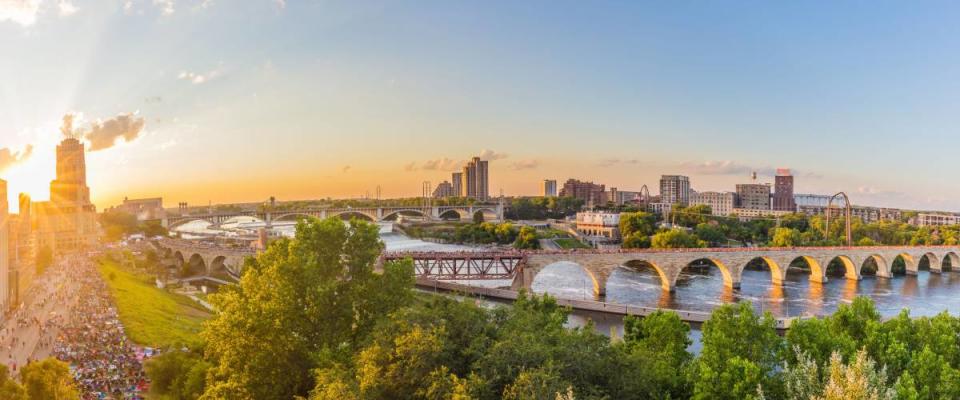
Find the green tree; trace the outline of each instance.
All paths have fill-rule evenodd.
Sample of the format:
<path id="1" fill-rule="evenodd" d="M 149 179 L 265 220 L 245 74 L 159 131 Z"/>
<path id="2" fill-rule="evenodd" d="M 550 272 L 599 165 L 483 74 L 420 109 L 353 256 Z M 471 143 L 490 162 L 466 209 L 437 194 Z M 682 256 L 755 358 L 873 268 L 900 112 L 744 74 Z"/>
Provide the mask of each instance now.
<path id="1" fill-rule="evenodd" d="M 472 219 L 473 223 L 476 224 L 480 224 L 484 222 L 484 216 L 482 212 L 478 211 L 473 214 Z"/>
<path id="2" fill-rule="evenodd" d="M 557 396 L 565 393 L 572 385 L 564 380 L 559 370 L 554 367 L 551 363 L 547 363 L 544 367 L 533 369 L 529 369 L 521 371 L 513 383 L 506 387 L 503 394 L 502 399 L 507 400 L 555 400 Z"/>
<path id="3" fill-rule="evenodd" d="M 735 305 L 724 305 L 715 309 L 708 320 L 702 325 L 702 337 L 703 349 L 693 369 L 692 380 L 695 399 L 725 399 L 748 398 L 753 397 L 758 385 L 762 385 L 765 392 L 777 394 L 779 390 L 779 382 L 771 378 L 771 374 L 778 366 L 783 344 L 782 339 L 776 334 L 774 318 L 767 312 L 761 319 L 754 313 L 751 303 L 742 302 Z"/>
<path id="4" fill-rule="evenodd" d="M 76 388 L 68 364 L 52 358 L 48 358 L 40 361 L 27 364 L 21 371 L 21 379 L 26 390 L 28 399 L 71 400 L 79 398 L 79 393 Z"/>
<path id="5" fill-rule="evenodd" d="M 649 248 L 651 245 L 651 237 L 640 232 L 636 232 L 632 234 L 623 238 L 622 247 L 625 248 Z"/>
<path id="6" fill-rule="evenodd" d="M 707 243 L 711 247 L 718 247 L 726 242 L 726 235 L 721 227 L 717 224 L 705 223 L 701 223 L 696 226 L 695 231 L 696 236 Z"/>
<path id="7" fill-rule="evenodd" d="M 620 213 L 619 228 L 622 237 L 626 238 L 637 233 L 641 235 L 648 236 L 652 235 L 656 229 L 656 217 L 651 213 L 639 211 L 639 212 Z"/>
<path id="8" fill-rule="evenodd" d="M 27 396 L 26 391 L 23 386 L 22 386 L 12 379 L 10 377 L 8 367 L 4 364 L 0 364 L 0 399 L 11 400 L 27 400 Z"/>
<path id="9" fill-rule="evenodd" d="M 795 229 L 780 227 L 778 228 L 774 228 L 771 236 L 772 238 L 770 243 L 771 247 L 797 247 L 805 245 L 800 231 Z"/>
<path id="10" fill-rule="evenodd" d="M 686 373 L 693 359 L 687 349 L 692 342 L 689 337 L 689 326 L 674 312 L 657 311 L 643 318 L 629 316 L 624 319 L 624 335 L 622 344 L 618 346 L 620 362 L 624 365 L 616 369 L 623 372 L 611 387 L 613 397 L 620 399 L 655 399 L 688 398 L 690 394 Z"/>
<path id="11" fill-rule="evenodd" d="M 187 352 L 178 350 L 179 346 L 173 346 L 171 350 L 151 359 L 144 365 L 145 371 L 151 382 L 151 393 L 173 400 L 191 400 L 196 399 L 203 394 L 205 387 L 205 376 L 211 365 L 202 359 L 202 351 L 191 351 Z"/>
<path id="12" fill-rule="evenodd" d="M 706 242 L 698 239 L 695 235 L 691 234 L 680 228 L 675 228 L 673 229 L 657 233 L 651 239 L 651 247 L 663 249 L 670 248 L 698 248 L 706 246 Z"/>
<path id="13" fill-rule="evenodd" d="M 827 381 L 823 390 L 822 396 L 815 397 L 814 400 L 891 400 L 895 398 L 895 392 L 893 388 L 887 386 L 885 369 L 877 367 L 874 361 L 868 358 L 866 351 L 862 350 L 857 352 L 855 357 L 849 365 L 845 365 L 839 353 L 834 353 L 831 358 Z"/>
<path id="14" fill-rule="evenodd" d="M 514 247 L 520 249 L 539 249 L 540 245 L 537 233 L 535 229 L 531 227 L 527 226 L 523 226 L 520 230 L 514 243 Z"/>
<path id="15" fill-rule="evenodd" d="M 347 360 L 368 337 L 378 320 L 411 301 L 413 279 L 411 261 L 384 264 L 382 275 L 372 270 L 382 250 L 376 225 L 354 219 L 348 228 L 338 217 L 324 220 L 303 220 L 297 224 L 295 239 L 281 239 L 271 243 L 267 250 L 246 262 L 244 274 L 239 284 L 211 297 L 217 311 L 202 334 L 207 343 L 206 354 L 214 365 L 209 376 L 205 399 L 233 398 L 288 399 L 296 395 L 304 396 L 315 387 L 313 371 L 321 360 Z"/>

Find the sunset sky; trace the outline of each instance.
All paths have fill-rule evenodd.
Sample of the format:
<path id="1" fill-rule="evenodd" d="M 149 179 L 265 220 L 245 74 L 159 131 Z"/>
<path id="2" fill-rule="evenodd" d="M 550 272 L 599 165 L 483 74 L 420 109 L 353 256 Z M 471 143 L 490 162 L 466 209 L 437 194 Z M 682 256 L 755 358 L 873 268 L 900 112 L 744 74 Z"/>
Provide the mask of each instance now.
<path id="1" fill-rule="evenodd" d="M 654 195 L 660 174 L 688 174 L 696 190 L 731 190 L 756 170 L 766 182 L 776 166 L 795 169 L 797 192 L 830 194 L 843 189 L 857 204 L 960 211 L 960 186 L 955 178 L 960 159 L 960 2 L 742 2 L 735 6 L 710 2 L 456 1 L 176 0 L 0 0 L 0 176 L 10 181 L 11 200 L 22 190 L 43 201 L 54 173 L 54 145 L 63 138 L 64 115 L 74 116 L 68 132 L 89 142 L 88 179 L 99 208 L 115 205 L 124 198 L 163 196 L 166 204 L 302 199 L 372 195 L 379 184 L 385 197 L 419 195 L 422 181 L 441 182 L 461 161 L 482 153 L 491 160 L 491 193 L 536 194 L 541 179 L 581 178 L 632 191 L 647 183 Z"/>

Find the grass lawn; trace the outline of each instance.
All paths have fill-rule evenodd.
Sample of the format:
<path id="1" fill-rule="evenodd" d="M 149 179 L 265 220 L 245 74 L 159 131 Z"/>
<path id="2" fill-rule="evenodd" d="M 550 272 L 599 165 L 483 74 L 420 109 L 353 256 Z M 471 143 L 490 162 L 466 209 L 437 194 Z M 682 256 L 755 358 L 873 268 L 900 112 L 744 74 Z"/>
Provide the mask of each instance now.
<path id="1" fill-rule="evenodd" d="M 98 267 L 99 272 L 108 285 L 119 312 L 119 316 L 129 338 L 135 343 L 145 346 L 161 347 L 179 343 L 196 343 L 202 322 L 210 317 L 210 313 L 190 299 L 184 296 L 170 293 L 156 287 L 152 276 L 129 272 L 110 260 L 103 260 Z"/>
<path id="2" fill-rule="evenodd" d="M 590 247 L 584 244 L 578 240 L 573 238 L 558 238 L 553 240 L 557 245 L 564 249 L 586 248 Z"/>

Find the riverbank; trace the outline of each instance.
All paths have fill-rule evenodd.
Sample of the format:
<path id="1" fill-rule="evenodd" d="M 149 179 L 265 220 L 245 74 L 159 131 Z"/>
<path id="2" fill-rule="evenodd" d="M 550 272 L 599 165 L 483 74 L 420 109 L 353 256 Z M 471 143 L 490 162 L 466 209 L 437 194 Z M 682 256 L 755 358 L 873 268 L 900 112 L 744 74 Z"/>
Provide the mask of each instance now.
<path id="1" fill-rule="evenodd" d="M 697 327 L 710 318 L 711 313 L 707 312 L 646 307 L 579 299 L 556 297 L 557 303 L 564 306 L 568 306 L 575 310 L 618 316 L 634 315 L 639 316 L 646 316 L 656 311 L 673 311 L 685 322 Z M 417 278 L 416 283 L 417 287 L 430 290 L 464 294 L 510 301 L 516 300 L 519 293 L 514 290 L 485 287 L 480 287 L 451 282 L 445 282 L 421 278 Z M 776 330 L 781 331 L 786 331 L 797 317 L 789 318 L 776 318 Z"/>
<path id="2" fill-rule="evenodd" d="M 107 284 L 117 306 L 120 320 L 126 328 L 128 337 L 134 342 L 142 346 L 161 347 L 176 344 L 193 343 L 199 340 L 202 322 L 209 318 L 211 314 L 186 296 L 170 293 L 156 287 L 152 276 L 130 272 L 120 267 L 112 260 L 100 260 L 97 269 Z"/>

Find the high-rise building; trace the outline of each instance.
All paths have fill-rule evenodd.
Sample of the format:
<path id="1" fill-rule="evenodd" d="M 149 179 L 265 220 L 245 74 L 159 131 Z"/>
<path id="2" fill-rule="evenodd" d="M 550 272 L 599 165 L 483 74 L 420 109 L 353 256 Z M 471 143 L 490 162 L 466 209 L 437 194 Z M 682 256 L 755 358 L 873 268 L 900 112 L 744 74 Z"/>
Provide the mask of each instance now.
<path id="1" fill-rule="evenodd" d="M 453 197 L 464 197 L 463 188 L 463 180 L 462 182 L 463 172 L 456 172 L 452 173 L 452 177 L 451 181 Z"/>
<path id="2" fill-rule="evenodd" d="M 464 189 L 465 197 L 469 197 L 474 198 L 480 201 L 486 201 L 489 196 L 489 186 L 488 161 L 481 160 L 479 157 L 475 157 L 463 167 L 462 176 L 462 185 Z"/>
<path id="3" fill-rule="evenodd" d="M 48 248 L 55 253 L 74 252 L 95 246 L 97 239 L 96 210 L 90 199 L 89 189 L 86 184 L 84 145 L 76 139 L 70 138 L 57 145 L 56 178 L 50 185 L 51 201 L 33 204 L 36 232 L 36 244 L 37 249 Z"/>
<path id="4" fill-rule="evenodd" d="M 574 179 L 568 179 L 561 189 L 559 195 L 565 197 L 573 197 L 582 200 L 588 206 L 594 206 L 604 204 L 606 200 L 605 185 L 601 184 L 595 184 L 592 182 L 585 182 Z"/>
<path id="5" fill-rule="evenodd" d="M 557 180 L 545 179 L 542 183 L 541 189 L 541 193 L 543 197 L 557 197 Z"/>
<path id="6" fill-rule="evenodd" d="M 705 205 L 711 208 L 712 215 L 721 216 L 727 216 L 731 214 L 737 203 L 737 194 L 730 192 L 698 192 L 690 195 L 690 205 Z"/>
<path id="7" fill-rule="evenodd" d="M 668 204 L 680 204 L 685 206 L 689 204 L 690 186 L 689 177 L 680 175 L 662 175 L 660 182 L 660 194 L 661 198 L 660 202 Z"/>
<path id="8" fill-rule="evenodd" d="M 433 198 L 447 198 L 453 196 L 453 186 L 450 182 L 444 181 L 437 185 L 433 192 Z"/>
<path id="9" fill-rule="evenodd" d="M 10 296 L 9 295 L 10 261 L 11 257 L 9 243 L 10 224 L 9 223 L 10 218 L 8 205 L 7 182 L 0 179 L 0 312 L 4 312 L 8 309 Z"/>
<path id="10" fill-rule="evenodd" d="M 752 210 L 771 210 L 770 197 L 770 186 L 765 184 L 750 183 L 752 184 L 737 184 L 736 189 L 738 201 L 738 208 Z"/>
<path id="11" fill-rule="evenodd" d="M 793 191 L 794 187 L 794 179 L 789 169 L 778 169 L 775 179 L 773 201 L 773 209 L 779 211 L 797 211 L 797 205 L 794 199 L 794 195 Z"/>

